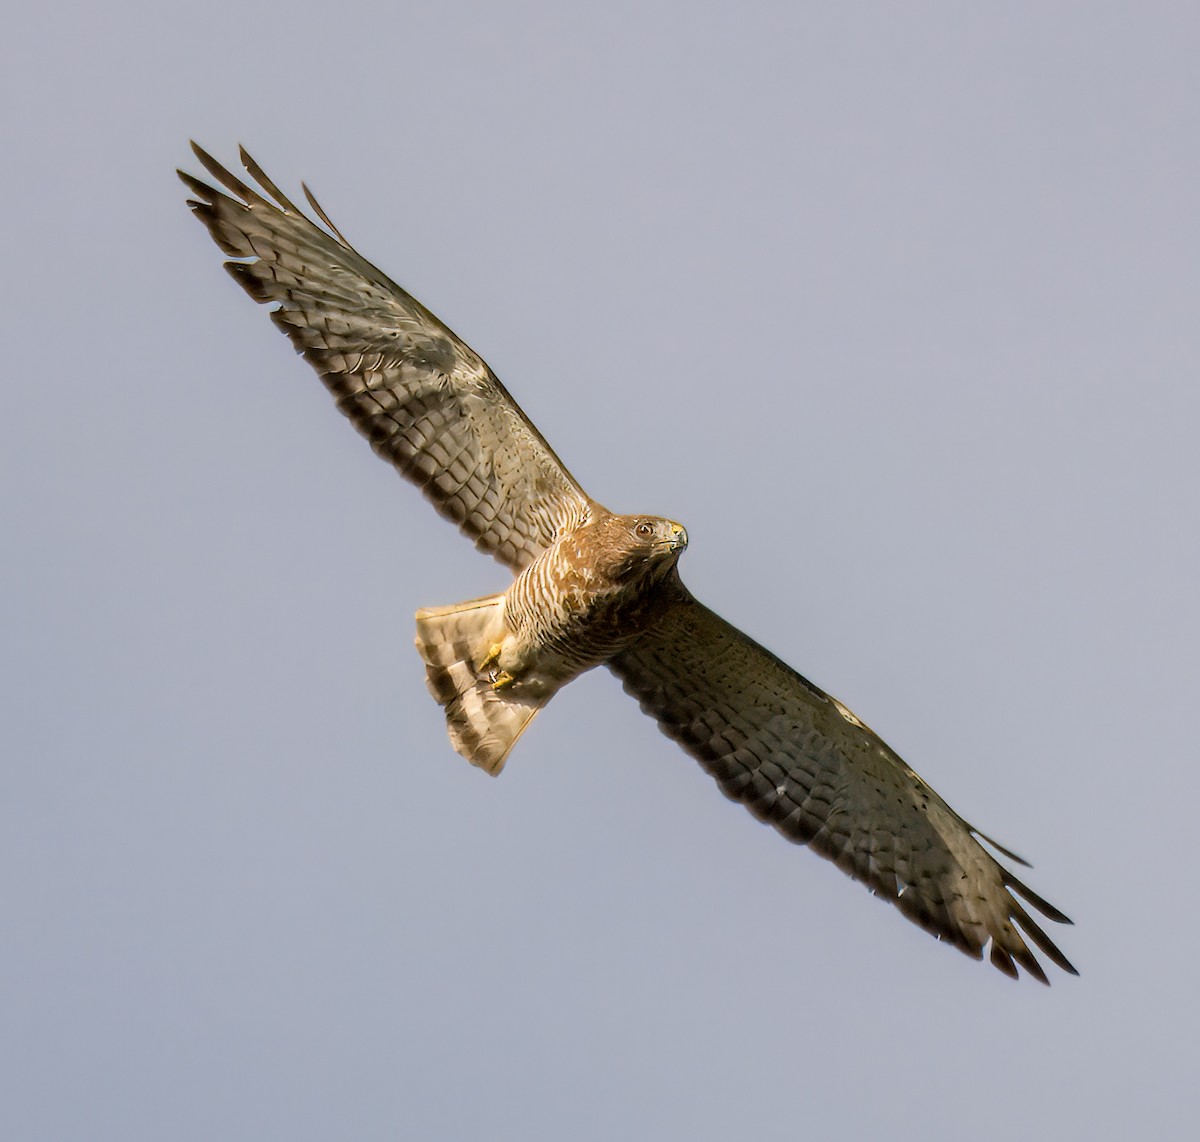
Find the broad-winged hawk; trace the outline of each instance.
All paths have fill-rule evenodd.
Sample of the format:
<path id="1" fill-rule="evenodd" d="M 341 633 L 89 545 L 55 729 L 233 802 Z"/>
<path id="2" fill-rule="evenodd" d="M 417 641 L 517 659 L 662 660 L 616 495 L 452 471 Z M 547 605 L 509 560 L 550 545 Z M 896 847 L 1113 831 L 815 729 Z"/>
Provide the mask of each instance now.
<path id="1" fill-rule="evenodd" d="M 355 428 L 478 546 L 517 574 L 505 593 L 417 613 L 417 640 L 431 692 L 445 710 L 451 741 L 458 751 L 489 773 L 498 773 L 518 736 L 558 689 L 585 670 L 603 663 L 650 716 L 712 775 L 725 793 L 792 841 L 809 845 L 927 930 L 978 959 L 989 946 L 992 964 L 1012 977 L 1020 966 L 1044 983 L 1047 977 L 1025 939 L 1066 972 L 1075 970 L 1017 897 L 1058 923 L 1068 919 L 1024 885 L 979 843 L 982 839 L 1016 862 L 1021 859 L 984 838 L 848 709 L 693 598 L 680 579 L 676 564 L 688 540 L 682 525 L 659 517 L 611 514 L 583 490 L 482 359 L 423 306 L 353 250 L 305 187 L 305 193 L 324 230 L 281 193 L 243 149 L 241 159 L 260 189 L 252 188 L 196 146 L 195 154 L 223 192 L 185 173 L 180 175 L 195 197 L 189 204 L 230 260 L 225 267 L 254 300 L 275 306 L 270 316 L 317 372 Z"/>

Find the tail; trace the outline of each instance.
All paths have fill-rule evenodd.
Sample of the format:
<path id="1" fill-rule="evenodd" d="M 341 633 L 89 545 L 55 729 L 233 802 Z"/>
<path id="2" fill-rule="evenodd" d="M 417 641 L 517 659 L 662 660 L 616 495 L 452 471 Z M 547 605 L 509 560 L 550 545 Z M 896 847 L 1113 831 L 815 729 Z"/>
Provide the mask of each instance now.
<path id="1" fill-rule="evenodd" d="M 481 673 L 480 666 L 490 650 L 503 636 L 504 595 L 495 595 L 441 608 L 418 610 L 416 646 L 426 664 L 427 685 L 432 695 L 445 709 L 449 737 L 456 751 L 494 776 L 500 772 L 512 747 L 541 707 L 548 702 L 554 691 L 535 697 L 514 694 L 511 690 L 497 691 L 486 673 Z"/>

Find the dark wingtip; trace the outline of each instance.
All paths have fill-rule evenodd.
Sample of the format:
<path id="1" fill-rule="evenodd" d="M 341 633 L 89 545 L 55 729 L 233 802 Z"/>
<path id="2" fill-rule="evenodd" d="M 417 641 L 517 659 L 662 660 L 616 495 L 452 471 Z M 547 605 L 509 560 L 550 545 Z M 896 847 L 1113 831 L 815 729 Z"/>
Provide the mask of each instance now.
<path id="1" fill-rule="evenodd" d="M 185 171 L 177 169 L 176 174 L 192 194 L 196 195 L 198 200 L 205 203 L 212 203 L 217 192 L 207 184 Z"/>
<path id="2" fill-rule="evenodd" d="M 977 838 L 984 841 L 993 848 L 1009 859 L 1027 868 L 1032 868 L 1031 863 L 1021 856 L 998 842 L 973 826 L 967 826 Z"/>
<path id="3" fill-rule="evenodd" d="M 1057 966 L 1070 974 L 1079 975 L 1077 971 L 1063 953 L 1019 903 L 1014 899 L 1012 903 L 1012 916 L 1026 936 L 1031 939 L 1035 946 Z M 1029 956 L 1033 955 L 1024 949 Z"/>
<path id="4" fill-rule="evenodd" d="M 191 146 L 196 157 L 204 168 L 218 183 L 250 205 L 271 206 L 268 202 L 252 188 L 236 176 L 196 143 L 192 141 Z"/>
<path id="5" fill-rule="evenodd" d="M 346 247 L 350 249 L 350 245 L 345 237 L 331 220 L 305 182 L 301 182 L 301 186 L 308 202 L 319 218 L 329 229 Z"/>
<path id="6" fill-rule="evenodd" d="M 277 187 L 243 145 L 239 144 L 238 148 L 240 160 L 247 171 L 267 193 L 271 195 L 284 210 L 303 217 L 303 212 Z"/>
<path id="7" fill-rule="evenodd" d="M 212 166 L 219 166 L 209 153 L 207 152 L 194 140 L 189 140 L 190 147 L 198 160 L 207 170 Z"/>
<path id="8" fill-rule="evenodd" d="M 1019 974 L 1011 956 L 997 943 L 993 942 L 989 957 L 991 964 L 1005 975 L 1014 980 L 1019 978 Z"/>
<path id="9" fill-rule="evenodd" d="M 1013 890 L 1040 912 L 1045 917 L 1055 922 L 1067 925 L 1073 925 L 1073 921 L 1060 910 L 1047 901 L 1007 870 L 1002 870 L 1004 884 Z"/>

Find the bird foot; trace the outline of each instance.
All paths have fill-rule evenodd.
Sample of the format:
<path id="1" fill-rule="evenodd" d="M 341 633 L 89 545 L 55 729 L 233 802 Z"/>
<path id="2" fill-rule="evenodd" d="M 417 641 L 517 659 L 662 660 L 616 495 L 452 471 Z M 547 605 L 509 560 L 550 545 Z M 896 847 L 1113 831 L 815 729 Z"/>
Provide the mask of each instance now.
<path id="1" fill-rule="evenodd" d="M 501 643 L 494 643 L 490 647 L 486 655 L 478 667 L 478 672 L 482 673 L 497 664 L 502 650 Z"/>
<path id="2" fill-rule="evenodd" d="M 507 689 L 514 685 L 516 679 L 512 674 L 505 670 L 491 670 L 489 677 L 493 691 L 499 691 Z"/>

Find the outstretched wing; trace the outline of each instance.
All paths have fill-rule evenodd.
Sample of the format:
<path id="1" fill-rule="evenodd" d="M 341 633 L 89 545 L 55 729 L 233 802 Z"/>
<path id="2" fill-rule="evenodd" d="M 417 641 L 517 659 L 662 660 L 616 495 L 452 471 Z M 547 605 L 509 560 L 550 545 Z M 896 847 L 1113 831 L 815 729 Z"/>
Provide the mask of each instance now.
<path id="1" fill-rule="evenodd" d="M 1014 892 L 1052 921 L 1071 922 L 1004 868 L 977 842 L 978 833 L 867 727 L 840 704 L 697 601 L 675 579 L 662 619 L 608 664 L 647 713 L 716 779 L 724 793 L 794 842 L 807 844 L 896 905 L 912 921 L 978 959 L 990 941 L 992 964 L 1015 978 L 1018 964 L 1044 983 L 1047 977 L 1021 933 L 1058 966 L 1075 975 L 1075 969 L 1022 906 Z"/>
<path id="2" fill-rule="evenodd" d="M 270 315 L 322 378 L 340 408 L 383 458 L 418 485 L 441 513 L 456 523 L 482 549 L 517 571 L 533 560 L 560 532 L 586 516 L 590 500 L 481 358 L 418 302 L 364 259 L 344 240 L 306 189 L 311 206 L 330 231 L 317 226 L 280 192 L 242 148 L 242 162 L 267 197 L 253 189 L 193 144 L 198 159 L 228 195 L 181 171 L 180 177 L 197 198 L 188 202 L 220 248 L 235 260 L 224 265 L 255 301 L 278 305 Z"/>

